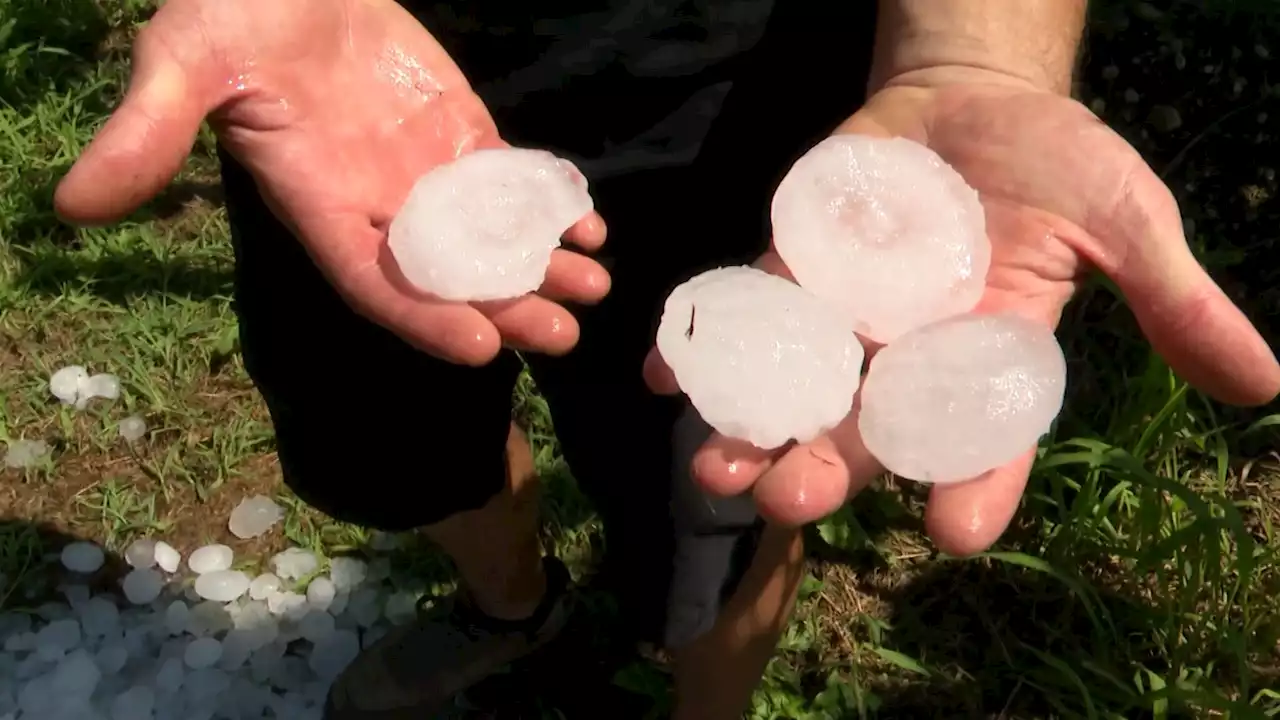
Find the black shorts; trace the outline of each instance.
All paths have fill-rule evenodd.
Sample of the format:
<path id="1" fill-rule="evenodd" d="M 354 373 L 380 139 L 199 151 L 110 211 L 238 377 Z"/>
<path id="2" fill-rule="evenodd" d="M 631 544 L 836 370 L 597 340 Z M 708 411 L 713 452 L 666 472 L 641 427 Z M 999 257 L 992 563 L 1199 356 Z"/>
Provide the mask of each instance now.
<path id="1" fill-rule="evenodd" d="M 806 33 L 788 27 L 767 36 L 754 56 L 738 68 L 729 97 L 695 163 L 591 181 L 592 196 L 610 231 L 600 258 L 613 277 L 612 293 L 598 306 L 573 309 L 582 327 L 580 344 L 564 358 L 527 357 L 533 374 L 551 409 L 557 433 L 573 475 L 604 521 L 607 562 L 622 568 L 619 599 L 638 638 L 677 648 L 709 628 L 752 556 L 761 525 L 749 498 L 713 499 L 697 490 L 688 474 L 689 457 L 709 432 L 681 398 L 656 397 L 644 385 L 640 368 L 652 342 L 663 300 L 672 287 L 705 267 L 750 261 L 766 247 L 769 198 L 788 164 L 858 107 L 865 80 L 869 25 L 833 31 L 821 24 Z M 236 256 L 236 306 L 246 367 L 270 409 L 286 483 L 306 502 L 340 520 L 386 530 L 409 530 L 485 504 L 504 484 L 504 450 L 519 359 L 507 351 L 481 369 L 455 366 L 417 352 L 395 336 L 351 311 L 322 277 L 298 243 L 266 208 L 246 170 L 224 155 L 222 172 Z M 499 127 L 512 143 L 559 149 L 553 139 L 564 127 L 554 119 L 577 114 L 590 99 L 565 97 L 566 108 L 544 121 L 495 112 Z"/>

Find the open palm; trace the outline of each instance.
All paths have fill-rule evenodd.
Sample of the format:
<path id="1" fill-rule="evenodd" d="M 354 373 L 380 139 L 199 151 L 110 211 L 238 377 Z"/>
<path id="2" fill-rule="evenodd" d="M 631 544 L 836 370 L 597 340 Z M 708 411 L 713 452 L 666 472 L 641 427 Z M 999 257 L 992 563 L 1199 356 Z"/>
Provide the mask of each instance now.
<path id="1" fill-rule="evenodd" d="M 890 86 L 878 93 L 837 132 L 906 137 L 931 147 L 981 193 L 993 250 L 992 264 L 977 312 L 1013 312 L 1056 328 L 1063 308 L 1084 275 L 1094 267 L 1116 281 L 1148 340 L 1182 377 L 1221 401 L 1243 405 L 1266 403 L 1280 391 L 1280 366 L 1262 338 L 1195 260 L 1185 241 L 1178 209 L 1169 191 L 1132 148 L 1080 104 L 1060 96 L 997 83 L 974 83 L 940 87 Z M 770 454 L 720 435 L 712 438 L 695 457 L 695 473 L 711 492 L 734 495 L 751 489 L 763 514 L 790 525 L 821 519 L 883 471 L 858 438 L 855 412 L 829 434 L 813 442 Z M 1034 456 L 1034 447 L 1017 459 L 970 482 L 933 487 L 925 516 L 929 532 L 940 548 L 959 555 L 984 550 L 1005 530 L 1019 502 Z M 654 355 L 645 370 L 655 390 L 675 391 L 670 373 Z M 760 259 L 759 266 L 787 276 L 781 260 L 772 251 Z"/>
<path id="2" fill-rule="evenodd" d="M 557 250 L 541 292 L 510 301 L 468 304 L 445 302 L 413 291 L 385 251 L 386 228 L 416 179 L 424 172 L 473 149 L 503 145 L 489 113 L 445 51 L 413 17 L 390 0 L 170 0 L 158 12 L 134 43 L 133 77 L 128 96 L 58 188 L 56 200 L 60 213 L 74 222 L 112 222 L 160 192 L 181 167 L 201 123 L 207 116 L 226 149 L 249 169 L 274 213 L 291 229 L 332 284 L 356 310 L 432 354 L 460 363 L 481 364 L 492 358 L 503 344 L 550 353 L 567 352 L 579 338 L 577 322 L 554 300 L 597 301 L 609 290 L 605 269 L 583 255 Z M 604 241 L 604 224 L 594 214 L 580 221 L 566 237 L 589 250 Z"/>

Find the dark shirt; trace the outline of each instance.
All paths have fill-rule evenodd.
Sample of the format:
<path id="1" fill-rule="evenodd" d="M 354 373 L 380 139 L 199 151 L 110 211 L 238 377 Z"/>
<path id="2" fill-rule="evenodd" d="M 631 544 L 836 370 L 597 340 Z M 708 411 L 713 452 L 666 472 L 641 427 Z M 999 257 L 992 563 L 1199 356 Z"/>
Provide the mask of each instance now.
<path id="1" fill-rule="evenodd" d="M 554 3 L 471 0 L 401 0 L 452 55 L 494 115 L 502 134 L 515 145 L 548 147 L 575 160 L 593 178 L 693 162 L 734 85 L 752 70 L 801 60 L 806 45 L 816 42 L 843 49 L 855 74 L 848 86 L 859 88 L 864 81 L 857 42 L 874 21 L 875 0 L 656 0 L 566 0 Z M 858 5 L 842 19 L 828 19 L 830 5 Z M 772 59 L 760 56 L 767 30 L 776 37 Z M 828 125 L 843 118 L 822 118 Z M 783 12 L 795 19 L 777 18 Z"/>

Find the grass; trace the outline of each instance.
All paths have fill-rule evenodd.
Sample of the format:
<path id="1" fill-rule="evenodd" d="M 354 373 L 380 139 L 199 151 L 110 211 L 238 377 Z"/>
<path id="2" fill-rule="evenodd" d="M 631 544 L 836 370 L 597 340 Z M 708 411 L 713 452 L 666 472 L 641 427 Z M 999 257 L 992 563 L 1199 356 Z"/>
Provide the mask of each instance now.
<path id="1" fill-rule="evenodd" d="M 1071 400 L 1041 453 L 1016 524 L 993 552 L 967 560 L 939 556 L 921 532 L 922 488 L 887 480 L 812 531 L 813 558 L 799 609 L 756 697 L 750 717 L 808 720 L 879 717 L 1250 718 L 1280 715 L 1280 463 L 1277 407 L 1249 413 L 1217 406 L 1186 387 L 1145 347 L 1117 297 L 1099 283 L 1086 289 L 1068 311 L 1061 333 L 1071 367 Z M 0 605 L 18 608 L 38 598 L 48 553 L 67 537 L 95 537 L 117 550 L 140 533 L 161 532 L 185 550 L 212 539 L 227 539 L 224 518 L 244 494 L 273 493 L 288 510 L 280 533 L 237 547 L 242 557 L 257 558 L 289 542 L 333 554 L 363 547 L 368 535 L 312 512 L 279 487 L 270 423 L 237 355 L 226 219 L 219 202 L 211 138 L 204 134 L 178 184 L 131 220 L 109 229 L 72 230 L 56 222 L 49 205 L 52 188 L 118 98 L 127 70 L 127 38 L 148 4 L 131 0 L 0 0 L 0 440 L 44 438 L 55 450 L 45 466 L 0 475 Z M 1117 1 L 1096 4 L 1078 95 L 1143 152 L 1181 200 L 1192 245 L 1227 289 L 1259 322 L 1280 315 L 1276 182 L 1280 97 L 1271 84 L 1280 56 L 1275 8 L 1263 2 L 1149 4 Z M 529 425 L 548 490 L 546 538 L 580 572 L 595 559 L 599 531 L 558 454 L 546 406 L 526 380 L 516 392 L 517 414 Z M 51 402 L 44 383 L 54 368 L 73 362 L 121 376 L 122 399 L 74 413 Z M 397 571 L 417 590 L 443 591 L 451 581 L 446 561 L 420 547 L 396 554 Z M 647 663 L 634 663 L 613 677 L 616 684 L 661 701 L 667 691 L 666 677 Z M 147 418 L 148 434 L 133 447 L 118 440 L 117 422 L 135 412 Z"/>

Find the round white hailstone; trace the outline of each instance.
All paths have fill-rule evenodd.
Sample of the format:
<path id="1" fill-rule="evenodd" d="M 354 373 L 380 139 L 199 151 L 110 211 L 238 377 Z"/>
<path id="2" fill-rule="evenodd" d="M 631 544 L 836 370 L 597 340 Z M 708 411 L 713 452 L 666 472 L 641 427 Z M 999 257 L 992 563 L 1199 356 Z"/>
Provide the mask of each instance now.
<path id="1" fill-rule="evenodd" d="M 118 431 L 121 438 L 130 443 L 135 442 L 142 438 L 148 429 L 145 421 L 141 416 L 135 415 L 125 418 L 121 420 L 118 427 Z"/>
<path id="2" fill-rule="evenodd" d="M 367 574 L 367 566 L 365 562 L 357 558 L 347 557 L 335 557 L 330 562 L 330 576 L 334 585 L 337 590 L 351 590 L 363 583 Z"/>
<path id="3" fill-rule="evenodd" d="M 368 628 L 374 625 L 378 620 L 382 612 L 379 594 L 375 588 L 369 587 L 363 587 L 353 593 L 349 602 L 348 611 L 359 627 Z"/>
<path id="4" fill-rule="evenodd" d="M 80 648 L 66 655 L 58 664 L 53 673 L 51 688 L 56 695 L 80 698 L 87 698 L 93 694 L 101 677 L 101 672 L 93 658 L 85 649 Z"/>
<path id="5" fill-rule="evenodd" d="M 887 469 L 903 477 L 923 482 L 942 483 L 964 481 L 1012 460 L 1033 447 L 1061 410 L 1065 385 L 1065 359 L 1051 329 L 1014 315 L 967 315 L 942 321 L 909 333 L 880 351 L 872 360 L 863 388 L 859 428 L 865 446 Z"/>
<path id="6" fill-rule="evenodd" d="M 884 344 L 917 327 L 971 310 L 981 297 L 992 254 L 979 194 L 931 149 L 904 138 L 887 139 L 845 134 L 824 140 L 799 159 L 782 180 L 771 204 L 774 247 L 799 284 L 837 306 L 853 320 L 856 332 Z"/>
<path id="7" fill-rule="evenodd" d="M 265 533 L 283 517 L 283 509 L 268 497 L 259 495 L 243 499 L 231 513 L 228 524 L 230 532 L 239 538 L 244 539 L 256 537 Z"/>
<path id="8" fill-rule="evenodd" d="M 164 572 L 172 574 L 177 572 L 180 566 L 182 557 L 180 553 L 170 545 L 163 541 L 158 541 L 155 546 L 155 553 L 156 565 L 160 567 Z"/>
<path id="9" fill-rule="evenodd" d="M 175 636 L 183 634 L 188 626 L 190 611 L 189 606 L 182 599 L 176 599 L 167 606 L 163 618 L 164 625 L 170 635 Z"/>
<path id="10" fill-rule="evenodd" d="M 152 689 L 144 685 L 138 685 L 129 688 L 115 697 L 110 706 L 110 714 L 111 720 L 150 720 L 153 716 L 153 712 L 155 704 L 155 695 Z"/>
<path id="11" fill-rule="evenodd" d="M 226 604 L 217 601 L 207 600 L 194 606 L 189 613 L 186 632 L 196 637 L 211 636 L 233 627 L 234 623 L 231 617 L 226 611 Z"/>
<path id="12" fill-rule="evenodd" d="M 87 600 L 80 609 L 80 620 L 84 635 L 95 638 L 102 638 L 117 632 L 120 624 L 120 613 L 116 605 L 104 597 L 94 597 Z"/>
<path id="13" fill-rule="evenodd" d="M 388 247 L 407 280 L 420 289 L 447 300 L 472 301 L 514 298 L 535 290 L 542 284 L 554 249 L 560 246 L 562 233 L 594 209 L 585 178 L 572 163 L 541 150 L 506 148 L 478 150 L 435 168 L 418 179 L 389 228 Z"/>
<path id="14" fill-rule="evenodd" d="M 151 603 L 158 597 L 164 585 L 163 577 L 156 571 L 150 568 L 135 568 L 126 575 L 122 583 L 122 589 L 128 601 L 136 605 L 143 605 Z"/>
<path id="15" fill-rule="evenodd" d="M 99 650 L 95 659 L 103 675 L 114 675 L 124 668 L 129 658 L 128 648 L 123 644 L 118 642 L 103 645 Z"/>
<path id="16" fill-rule="evenodd" d="M 232 564 L 234 556 L 232 549 L 226 545 L 218 544 L 211 544 L 195 549 L 188 558 L 187 563 L 190 570 L 197 575 L 229 569 Z"/>
<path id="17" fill-rule="evenodd" d="M 316 643 L 308 659 L 308 663 L 313 672 L 322 679 L 331 681 L 336 678 L 359 653 L 360 647 L 358 636 L 353 632 L 346 630 L 336 630 Z"/>
<path id="18" fill-rule="evenodd" d="M 313 552 L 299 548 L 289 548 L 272 557 L 270 562 L 277 576 L 283 580 L 298 580 L 314 572 L 319 567 L 319 560 Z"/>
<path id="19" fill-rule="evenodd" d="M 131 543 L 125 550 L 125 557 L 126 563 L 135 568 L 150 568 L 156 566 L 156 548 L 157 544 L 154 540 L 147 538 L 141 538 Z"/>
<path id="20" fill-rule="evenodd" d="M 50 447 L 44 440 L 16 439 L 8 442 L 4 459 L 5 467 L 12 469 L 23 469 L 35 466 L 47 457 L 51 451 Z"/>
<path id="21" fill-rule="evenodd" d="M 336 595 L 336 590 L 334 584 L 328 577 L 321 576 L 314 579 L 307 587 L 306 596 L 308 603 L 313 609 L 323 612 L 329 608 L 333 602 Z"/>
<path id="22" fill-rule="evenodd" d="M 309 608 L 306 596 L 290 591 L 273 594 L 267 598 L 267 606 L 271 614 L 293 620 L 299 620 L 308 612 Z"/>
<path id="23" fill-rule="evenodd" d="M 298 622 L 298 630 L 301 637 L 313 643 L 319 642 L 333 632 L 336 626 L 334 617 L 325 611 L 314 611 L 309 613 Z"/>
<path id="24" fill-rule="evenodd" d="M 249 592 L 251 599 L 256 600 L 263 600 L 273 593 L 278 592 L 281 587 L 281 579 L 272 573 L 265 573 L 254 578 L 250 585 Z"/>
<path id="25" fill-rule="evenodd" d="M 162 692 L 169 693 L 175 692 L 180 688 L 184 678 L 185 672 L 182 658 L 170 657 L 162 662 L 156 674 L 155 682 L 156 688 Z"/>
<path id="26" fill-rule="evenodd" d="M 82 395 L 91 398 L 96 397 L 111 400 L 118 399 L 120 392 L 120 384 L 118 378 L 111 374 L 96 374 L 87 378 L 82 388 Z"/>
<path id="27" fill-rule="evenodd" d="M 61 551 L 61 561 L 64 567 L 74 572 L 87 574 L 95 572 L 104 565 L 105 557 L 102 548 L 92 542 L 78 541 L 66 545 Z"/>
<path id="28" fill-rule="evenodd" d="M 34 642 L 36 650 L 49 650 L 56 651 L 55 659 L 75 648 L 80 644 L 82 637 L 80 624 L 74 619 L 53 620 L 35 633 Z"/>
<path id="29" fill-rule="evenodd" d="M 214 666 L 222 656 L 222 642 L 212 637 L 203 637 L 192 641 L 185 649 L 183 653 L 183 661 L 186 666 L 194 670 Z"/>
<path id="30" fill-rule="evenodd" d="M 233 602 L 247 592 L 251 581 L 247 575 L 241 571 L 227 570 L 219 570 L 203 574 L 196 578 L 194 586 L 197 594 L 203 599 L 225 603 Z"/>
<path id="31" fill-rule="evenodd" d="M 49 381 L 50 392 L 63 404 L 72 405 L 76 403 L 81 395 L 81 391 L 89 376 L 86 369 L 82 366 L 76 365 L 70 365 L 62 368 L 53 373 Z"/>
<path id="32" fill-rule="evenodd" d="M 785 279 L 750 267 L 728 267 L 708 271 L 678 286 L 667 298 L 657 336 L 657 347 L 683 391 L 704 420 L 723 435 L 746 440 L 763 449 L 777 448 L 792 439 L 804 443 L 836 425 L 849 413 L 859 382 L 864 352 L 849 323 L 812 294 Z"/>

